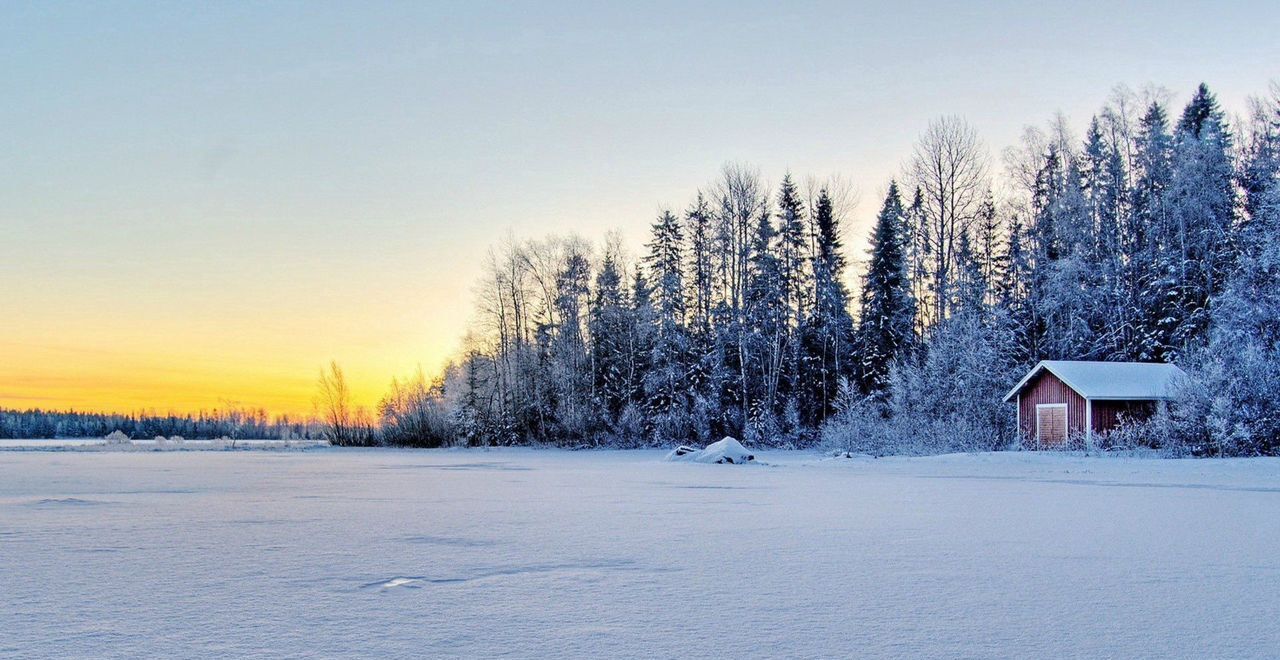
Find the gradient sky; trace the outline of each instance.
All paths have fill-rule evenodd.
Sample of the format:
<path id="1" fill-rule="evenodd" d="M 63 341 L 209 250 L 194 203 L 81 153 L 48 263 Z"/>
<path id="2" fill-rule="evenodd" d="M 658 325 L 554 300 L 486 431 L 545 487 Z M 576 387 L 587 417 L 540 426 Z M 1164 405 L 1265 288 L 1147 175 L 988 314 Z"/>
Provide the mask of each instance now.
<path id="1" fill-rule="evenodd" d="M 344 365 L 362 403 L 373 404 L 392 376 L 435 370 L 456 348 L 471 313 L 471 289 L 488 246 L 510 232 L 523 238 L 576 230 L 594 241 L 613 228 L 638 245 L 660 205 L 680 206 L 729 159 L 755 163 L 775 183 L 788 168 L 800 176 L 842 173 L 862 192 L 846 242 L 859 253 L 879 194 L 931 117 L 963 114 L 995 152 L 1060 109 L 1080 129 L 1117 83 L 1165 85 L 1180 103 L 1204 79 L 1231 111 L 1280 75 L 1280 9 L 1271 1 L 1217 3 L 804 3 L 528 3 L 426 2 L 2 3 L 0 11 L 0 406 L 183 411 L 234 401 L 292 413 L 308 411 L 316 373 L 331 357 Z"/>

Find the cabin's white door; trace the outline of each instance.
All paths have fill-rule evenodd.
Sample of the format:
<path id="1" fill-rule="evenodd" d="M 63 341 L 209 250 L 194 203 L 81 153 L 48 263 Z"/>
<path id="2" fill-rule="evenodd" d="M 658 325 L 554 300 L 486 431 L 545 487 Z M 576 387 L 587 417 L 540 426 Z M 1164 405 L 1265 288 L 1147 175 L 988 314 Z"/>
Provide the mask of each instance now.
<path id="1" fill-rule="evenodd" d="M 1037 431 L 1037 441 L 1040 447 L 1058 446 L 1064 444 L 1067 438 L 1067 404 L 1037 404 L 1036 409 Z"/>

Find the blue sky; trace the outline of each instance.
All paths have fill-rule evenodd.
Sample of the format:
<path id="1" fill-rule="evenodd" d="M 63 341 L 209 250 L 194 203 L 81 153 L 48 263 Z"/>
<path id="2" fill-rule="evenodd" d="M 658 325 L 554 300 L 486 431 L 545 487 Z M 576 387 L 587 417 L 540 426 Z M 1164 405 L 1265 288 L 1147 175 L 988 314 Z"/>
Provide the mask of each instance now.
<path id="1" fill-rule="evenodd" d="M 470 288 L 488 246 L 509 232 L 528 237 L 575 230 L 594 240 L 615 227 L 637 244 L 660 205 L 680 206 L 728 160 L 754 162 L 774 182 L 788 169 L 801 176 L 841 173 L 862 192 L 846 244 L 859 252 L 879 194 L 931 117 L 958 113 L 975 125 L 993 153 L 1061 110 L 1079 130 L 1117 84 L 1165 86 L 1179 105 L 1203 79 L 1233 111 L 1280 76 L 1280 12 L 1274 3 L 824 3 L 355 3 L 91 3 L 6 3 L 0 7 L 0 150 L 0 364 L 27 364 L 18 375 L 0 368 L 0 405 L 14 399 L 98 406 L 176 364 L 192 364 L 193 400 L 271 398 L 265 382 L 292 392 L 278 407 L 302 406 L 316 367 L 334 356 L 369 393 L 420 363 L 430 371 L 452 351 L 470 312 Z M 58 395 L 69 384 L 105 378 L 97 394 Z"/>

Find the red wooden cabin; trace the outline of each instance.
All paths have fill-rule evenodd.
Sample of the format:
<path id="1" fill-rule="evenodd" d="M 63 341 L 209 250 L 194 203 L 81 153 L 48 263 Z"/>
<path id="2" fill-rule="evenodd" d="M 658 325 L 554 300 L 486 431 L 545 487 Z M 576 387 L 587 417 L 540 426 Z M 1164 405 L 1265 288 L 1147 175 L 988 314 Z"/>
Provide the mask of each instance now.
<path id="1" fill-rule="evenodd" d="M 1159 402 L 1171 399 L 1174 382 L 1185 375 L 1176 365 L 1157 363 L 1075 361 L 1041 361 L 1005 396 L 1004 402 L 1017 401 L 1017 427 L 1023 439 L 1035 447 L 1054 447 L 1064 445 L 1070 438 L 1079 437 L 1087 440 L 1114 429 L 1122 416 L 1129 419 L 1141 419 L 1151 415 Z"/>

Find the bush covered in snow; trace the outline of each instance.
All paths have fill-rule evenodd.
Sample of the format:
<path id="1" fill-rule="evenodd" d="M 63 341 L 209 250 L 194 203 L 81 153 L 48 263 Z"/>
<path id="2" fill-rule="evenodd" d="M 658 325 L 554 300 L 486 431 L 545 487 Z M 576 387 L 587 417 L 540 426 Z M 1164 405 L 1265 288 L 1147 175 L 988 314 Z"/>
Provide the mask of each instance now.
<path id="1" fill-rule="evenodd" d="M 1175 400 L 1152 419 L 1123 429 L 1117 439 L 1139 446 L 1154 446 L 1171 455 L 1251 456 L 1276 454 L 1280 449 L 1280 187 L 1272 187 L 1260 201 L 1251 223 L 1242 232 L 1239 260 L 1222 294 L 1212 301 L 1208 346 L 1189 352 L 1182 362 L 1188 378 L 1176 387 Z"/>
<path id="2" fill-rule="evenodd" d="M 104 438 L 108 444 L 126 444 L 131 442 L 130 437 L 126 434 L 119 430 L 115 430 Z"/>
<path id="3" fill-rule="evenodd" d="M 831 449 L 874 455 L 905 454 L 932 454 L 965 451 L 987 451 L 1009 447 L 1015 434 L 1012 410 L 1001 401 L 1011 376 L 1020 369 L 1002 357 L 1002 342 L 1007 339 L 1007 330 L 1000 317 L 984 318 L 974 314 L 953 319 L 940 328 L 923 356 L 900 361 L 890 372 L 888 391 L 880 396 L 863 396 L 852 383 L 843 382 L 835 413 L 823 427 L 823 443 Z"/>

